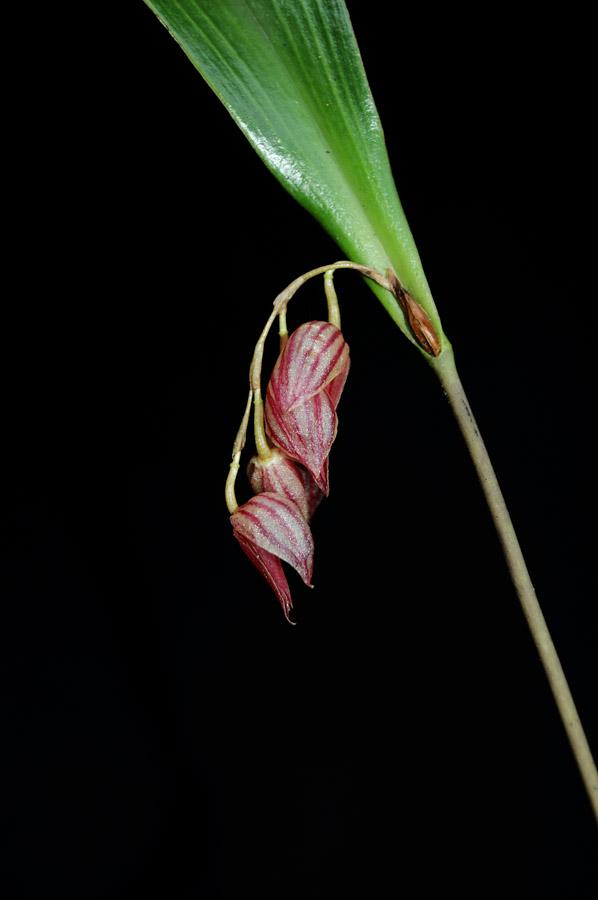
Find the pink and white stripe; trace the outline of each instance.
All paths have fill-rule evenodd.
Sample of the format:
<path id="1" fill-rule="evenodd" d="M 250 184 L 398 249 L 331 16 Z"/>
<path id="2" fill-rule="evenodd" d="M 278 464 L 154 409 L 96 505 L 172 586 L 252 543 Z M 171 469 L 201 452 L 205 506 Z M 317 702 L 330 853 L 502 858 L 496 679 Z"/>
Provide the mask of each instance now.
<path id="1" fill-rule="evenodd" d="M 312 535 L 308 525 L 297 505 L 285 496 L 272 492 L 263 492 L 253 497 L 235 511 L 231 517 L 234 534 L 245 550 L 245 544 L 250 544 L 254 551 L 264 551 L 291 565 L 298 573 L 306 584 L 310 586 L 313 569 L 314 548 Z M 252 560 L 271 584 L 271 580 L 267 566 L 262 567 L 252 556 Z"/>
<path id="2" fill-rule="evenodd" d="M 297 466 L 298 470 L 302 479 L 306 501 L 308 515 L 307 516 L 307 521 L 310 521 L 323 498 L 324 494 L 318 486 L 308 471 L 303 466 Z M 328 459 L 325 463 L 326 470 L 325 477 L 328 482 Z"/>
<path id="3" fill-rule="evenodd" d="M 267 431 L 273 443 L 306 468 L 324 495 L 328 496 L 327 458 L 335 438 L 337 429 L 337 417 L 331 400 L 325 392 L 320 393 L 294 408 L 284 415 L 268 390 L 265 406 L 265 415 Z"/>
<path id="4" fill-rule="evenodd" d="M 336 410 L 349 370 L 349 348 L 337 326 L 324 322 L 310 322 L 301 326 L 292 334 L 277 361 L 267 389 L 265 405 L 266 428 L 271 441 L 290 457 L 305 466 L 321 492 L 326 496 L 329 490 L 327 459 L 337 432 Z"/>
<path id="5" fill-rule="evenodd" d="M 343 365 L 343 367 L 337 376 L 327 385 L 325 389 L 333 404 L 335 409 L 337 408 L 348 377 L 350 366 L 350 360 L 348 354 Z"/>
<path id="6" fill-rule="evenodd" d="M 264 492 L 272 492 L 283 495 L 296 504 L 307 522 L 311 515 L 310 510 L 313 504 L 311 497 L 311 489 L 306 482 L 308 474 L 280 450 L 273 449 L 271 458 L 264 460 L 255 455 L 250 461 L 247 470 L 247 474 L 253 491 L 257 494 Z"/>
<path id="7" fill-rule="evenodd" d="M 274 592 L 283 610 L 286 619 L 291 623 L 290 614 L 293 606 L 291 594 L 281 561 L 273 554 L 256 546 L 239 533 L 234 533 L 241 547 L 256 569 L 260 572 Z"/>
<path id="8" fill-rule="evenodd" d="M 302 325 L 291 334 L 284 350 L 278 358 L 270 380 L 270 384 L 281 410 L 285 414 L 295 406 L 302 403 L 319 393 L 348 367 L 349 349 L 340 330 L 334 325 L 328 322 L 312 321 Z"/>

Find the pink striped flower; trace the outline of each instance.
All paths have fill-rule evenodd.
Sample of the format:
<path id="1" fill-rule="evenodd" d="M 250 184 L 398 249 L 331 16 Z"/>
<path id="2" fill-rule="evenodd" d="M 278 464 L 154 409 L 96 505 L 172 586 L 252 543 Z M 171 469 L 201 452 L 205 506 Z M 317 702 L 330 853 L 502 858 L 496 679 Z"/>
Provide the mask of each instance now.
<path id="1" fill-rule="evenodd" d="M 283 495 L 296 504 L 306 521 L 310 520 L 323 495 L 307 471 L 279 450 L 273 449 L 270 459 L 262 459 L 258 456 L 254 456 L 248 464 L 247 473 L 254 494 L 265 492 L 273 492 Z"/>
<path id="2" fill-rule="evenodd" d="M 298 506 L 286 496 L 269 490 L 258 494 L 237 509 L 230 517 L 234 535 L 250 560 L 270 585 L 281 605 L 286 618 L 290 621 L 289 614 L 292 607 L 292 599 L 281 561 L 288 563 L 295 569 L 307 585 L 311 586 L 314 546 L 310 529 Z"/>
<path id="3" fill-rule="evenodd" d="M 293 332 L 275 365 L 267 390 L 265 405 L 265 418 L 268 435 L 274 444 L 305 467 L 322 493 L 328 496 L 328 456 L 337 431 L 336 408 L 346 381 L 350 365 L 349 348 L 340 330 L 330 322 L 307 322 Z"/>

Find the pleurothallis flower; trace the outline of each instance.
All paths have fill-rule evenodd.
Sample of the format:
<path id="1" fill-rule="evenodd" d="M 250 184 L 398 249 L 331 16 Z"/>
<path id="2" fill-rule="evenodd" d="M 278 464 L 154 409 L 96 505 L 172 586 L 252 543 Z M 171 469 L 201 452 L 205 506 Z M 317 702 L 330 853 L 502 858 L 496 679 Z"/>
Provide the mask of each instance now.
<path id="1" fill-rule="evenodd" d="M 337 432 L 338 420 L 336 411 L 348 374 L 350 365 L 349 348 L 339 327 L 329 322 L 312 321 L 303 324 L 291 334 L 274 367 L 267 389 L 265 404 L 266 431 L 272 443 L 292 459 L 302 464 L 325 497 L 329 492 L 328 457 Z"/>

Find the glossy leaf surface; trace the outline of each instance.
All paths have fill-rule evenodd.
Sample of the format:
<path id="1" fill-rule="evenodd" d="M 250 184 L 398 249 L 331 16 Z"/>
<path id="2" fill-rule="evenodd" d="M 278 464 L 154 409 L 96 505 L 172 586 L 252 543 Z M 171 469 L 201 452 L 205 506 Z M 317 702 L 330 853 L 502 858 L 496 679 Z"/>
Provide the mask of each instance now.
<path id="1" fill-rule="evenodd" d="M 146 0 L 226 107 L 262 159 L 291 194 L 317 218 L 351 260 L 371 266 L 382 272 L 390 265 L 404 285 L 429 314 L 438 332 L 443 333 L 413 239 L 400 204 L 390 168 L 379 117 L 371 94 L 344 0 Z M 406 334 L 411 337 L 402 312 L 392 294 L 375 285 L 371 287 Z M 201 115 L 201 110 L 189 110 L 189 115 Z"/>

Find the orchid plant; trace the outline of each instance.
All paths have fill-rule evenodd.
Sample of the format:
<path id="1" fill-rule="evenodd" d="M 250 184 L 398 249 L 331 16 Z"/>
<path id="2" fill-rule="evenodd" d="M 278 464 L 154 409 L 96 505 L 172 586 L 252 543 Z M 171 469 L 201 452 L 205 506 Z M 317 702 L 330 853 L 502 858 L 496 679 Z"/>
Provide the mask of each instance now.
<path id="1" fill-rule="evenodd" d="M 337 431 L 337 410 L 350 365 L 349 348 L 343 336 L 332 273 L 339 268 L 352 269 L 364 276 L 395 324 L 436 373 L 453 410 L 481 482 L 514 583 L 591 802 L 598 819 L 598 773 L 565 676 L 539 604 L 500 487 L 456 369 L 452 347 L 445 334 L 395 187 L 381 127 L 344 0 L 146 0 L 220 99 L 264 162 L 292 196 L 312 213 L 339 245 L 348 260 L 320 266 L 294 279 L 279 295 L 256 345 L 249 372 L 249 396 L 235 443 L 225 490 L 235 539 L 272 589 L 289 621 L 293 603 L 282 563 L 292 566 L 309 586 L 313 568 L 313 542 L 309 523 L 320 501 L 329 494 L 329 454 Z M 286 306 L 306 280 L 323 275 L 328 308 L 327 321 L 308 321 L 287 335 Z M 254 455 L 248 463 L 248 481 L 254 496 L 238 505 L 235 487 L 253 408 Z M 265 341 L 276 318 L 280 321 L 280 352 L 262 399 L 261 375 Z"/>
<path id="2" fill-rule="evenodd" d="M 340 329 L 340 311 L 333 280 L 335 268 L 353 268 L 392 292 L 399 291 L 398 281 L 349 261 L 342 261 L 310 272 L 293 281 L 276 299 L 274 309 L 257 343 L 250 368 L 250 389 L 245 412 L 235 443 L 225 493 L 234 534 L 244 551 L 273 589 L 289 622 L 292 599 L 281 561 L 289 563 L 309 586 L 313 570 L 313 541 L 308 524 L 321 500 L 329 494 L 329 454 L 337 432 L 337 409 L 350 367 L 349 348 Z M 305 322 L 289 336 L 286 325 L 286 309 L 289 301 L 304 282 L 323 272 L 328 309 L 328 321 Z M 254 437 L 257 454 L 249 461 L 248 477 L 255 496 L 239 507 L 235 496 L 235 484 L 253 402 L 254 412 Z M 261 367 L 265 340 L 276 316 L 280 319 L 280 353 L 269 382 L 264 406 L 261 395 Z"/>

